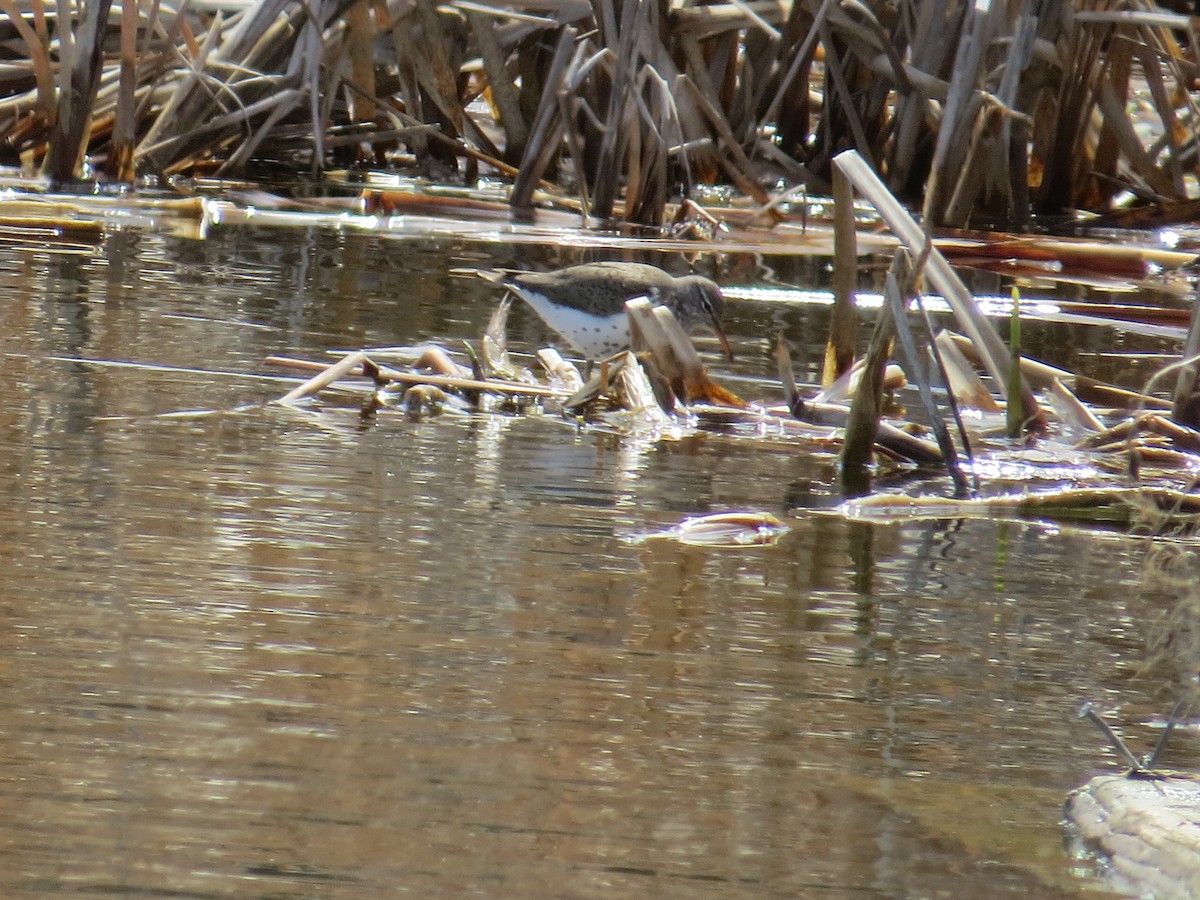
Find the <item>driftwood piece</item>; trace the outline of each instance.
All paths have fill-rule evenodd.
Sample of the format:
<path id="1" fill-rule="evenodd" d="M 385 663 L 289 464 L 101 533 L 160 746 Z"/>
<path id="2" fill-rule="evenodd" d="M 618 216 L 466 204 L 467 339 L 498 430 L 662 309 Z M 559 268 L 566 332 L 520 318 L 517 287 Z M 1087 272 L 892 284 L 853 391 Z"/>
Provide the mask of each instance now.
<path id="1" fill-rule="evenodd" d="M 1076 843 L 1105 860 L 1115 889 L 1141 896 L 1164 898 L 1195 897 L 1200 890 L 1200 777 L 1190 774 L 1159 772 L 1099 776 L 1068 795 L 1064 809 Z"/>

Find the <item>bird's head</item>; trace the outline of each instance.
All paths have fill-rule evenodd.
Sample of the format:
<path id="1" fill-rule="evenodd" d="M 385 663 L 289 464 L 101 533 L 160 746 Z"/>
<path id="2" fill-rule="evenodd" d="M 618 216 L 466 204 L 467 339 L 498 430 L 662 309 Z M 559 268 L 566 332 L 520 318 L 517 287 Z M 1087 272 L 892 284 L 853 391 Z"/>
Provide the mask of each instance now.
<path id="1" fill-rule="evenodd" d="M 722 329 L 725 301 L 720 289 L 715 282 L 705 277 L 697 275 L 690 275 L 678 279 L 675 293 L 677 298 L 672 310 L 682 326 L 686 329 L 701 325 L 711 327 L 719 341 L 725 356 L 732 361 L 733 354 L 727 338 Z"/>

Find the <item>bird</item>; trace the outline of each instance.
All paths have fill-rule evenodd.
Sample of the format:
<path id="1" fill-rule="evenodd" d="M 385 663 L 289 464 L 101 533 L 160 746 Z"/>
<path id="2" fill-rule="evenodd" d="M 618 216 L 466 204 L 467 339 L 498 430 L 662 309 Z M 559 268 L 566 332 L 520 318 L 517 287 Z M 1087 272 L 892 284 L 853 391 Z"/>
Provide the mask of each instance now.
<path id="1" fill-rule="evenodd" d="M 630 331 L 625 302 L 643 296 L 653 305 L 668 307 L 685 330 L 707 325 L 714 331 L 726 356 L 733 359 L 732 350 L 721 326 L 724 309 L 724 299 L 718 286 L 710 279 L 697 275 L 673 276 L 657 266 L 640 263 L 610 261 L 576 265 L 545 273 L 491 269 L 479 270 L 477 274 L 488 280 L 502 285 L 524 300 L 548 325 L 589 361 L 604 359 L 630 346 Z"/>

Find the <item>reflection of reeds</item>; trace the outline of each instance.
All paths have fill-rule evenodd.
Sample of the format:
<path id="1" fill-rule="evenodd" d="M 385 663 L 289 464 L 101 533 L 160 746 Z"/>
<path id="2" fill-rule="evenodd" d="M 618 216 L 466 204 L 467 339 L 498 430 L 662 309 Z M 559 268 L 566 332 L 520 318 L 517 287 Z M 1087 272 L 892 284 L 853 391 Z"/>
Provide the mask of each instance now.
<path id="1" fill-rule="evenodd" d="M 1143 589 L 1164 601 L 1143 617 L 1148 646 L 1145 671 L 1161 681 L 1169 696 L 1184 699 L 1190 707 L 1197 697 L 1200 674 L 1200 592 L 1197 588 L 1197 577 L 1200 572 L 1196 551 L 1188 546 L 1195 539 L 1196 523 L 1194 518 L 1184 523 L 1167 523 L 1165 514 L 1149 503 L 1138 506 L 1139 519 L 1135 530 L 1183 539 L 1148 543 L 1143 568 Z"/>
<path id="2" fill-rule="evenodd" d="M 1183 501 L 1165 508 L 1147 496 L 1136 502 L 1133 532 L 1152 537 L 1147 543 L 1142 572 L 1142 586 L 1147 593 L 1165 599 L 1165 603 L 1143 617 L 1149 650 L 1145 669 L 1162 678 L 1170 692 L 1181 700 L 1182 708 L 1192 707 L 1200 691 L 1200 555 L 1194 547 L 1200 530 L 1200 516 L 1183 508 Z M 1192 324 L 1181 360 L 1158 371 L 1144 388 L 1147 395 L 1154 394 L 1160 385 L 1176 382 L 1172 408 L 1174 422 L 1158 416 L 1144 415 L 1133 420 L 1134 426 L 1130 433 L 1129 474 L 1136 483 L 1140 475 L 1140 458 L 1132 449 L 1132 441 L 1141 429 L 1167 434 L 1150 423 L 1157 422 L 1194 439 L 1196 371 L 1196 344 L 1200 337 L 1200 317 L 1193 308 Z M 1195 496 L 1197 484 L 1194 478 L 1180 496 Z"/>
<path id="3" fill-rule="evenodd" d="M 765 204 L 763 185 L 782 179 L 827 187 L 835 154 L 854 146 L 897 196 L 918 204 L 927 197 L 932 218 L 952 226 L 983 218 L 1014 223 L 1034 211 L 1108 207 L 1122 191 L 1166 207 L 1186 201 L 1198 162 L 1197 107 L 1188 93 L 1199 63 L 1188 18 L 1160 12 L 1143 0 L 1082 10 L 1036 0 L 1005 4 L 941 0 L 735 0 L 698 5 L 682 0 L 459 0 L 443 6 L 431 0 L 262 0 L 121 4 L 0 0 L 8 25 L 7 99 L 0 100 L 0 132 L 10 147 L 58 181 L 78 176 L 85 151 L 114 179 L 205 170 L 241 171 L 253 160 L 278 161 L 299 169 L 399 159 L 436 174 L 493 160 L 519 167 L 512 204 L 527 209 L 544 186 L 579 194 L 593 218 L 661 224 L 668 199 L 704 183 L 726 181 Z"/>

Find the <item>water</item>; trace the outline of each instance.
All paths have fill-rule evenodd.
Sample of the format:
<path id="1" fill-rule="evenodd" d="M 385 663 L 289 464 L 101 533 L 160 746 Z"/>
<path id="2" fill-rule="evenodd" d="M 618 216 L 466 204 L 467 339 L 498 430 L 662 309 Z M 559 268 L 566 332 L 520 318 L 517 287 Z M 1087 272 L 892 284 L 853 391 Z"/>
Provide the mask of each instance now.
<path id="1" fill-rule="evenodd" d="M 710 434 L 653 446 L 538 416 L 454 415 L 414 421 L 397 411 L 364 418 L 346 396 L 306 409 L 269 405 L 289 388 L 262 358 L 436 339 L 451 347 L 480 334 L 496 299 L 488 286 L 447 276 L 449 266 L 520 262 L 511 250 L 309 232 L 219 229 L 204 243 L 134 232 L 109 235 L 89 257 L 0 249 L 5 389 L 0 395 L 0 617 L 0 895 L 217 897 L 540 896 L 1079 896 L 1095 885 L 1064 852 L 1059 821 L 1065 792 L 1117 763 L 1075 712 L 1085 696 L 1120 714 L 1136 744 L 1154 740 L 1147 723 L 1168 704 L 1133 672 L 1144 654 L 1139 544 L 1118 535 L 981 521 L 869 527 L 808 511 L 829 505 L 832 460 L 808 447 Z M 730 315 L 743 394 L 765 395 L 774 328 L 811 327 L 795 348 L 803 372 L 819 357 L 820 313 L 741 304 Z M 745 508 L 783 515 L 792 530 L 776 545 L 728 551 L 637 539 L 695 513 Z M 517 346 L 547 337 L 539 322 L 517 310 L 510 333 Z M 1173 751 L 1178 765 L 1195 756 L 1195 737 L 1182 734 Z"/>

